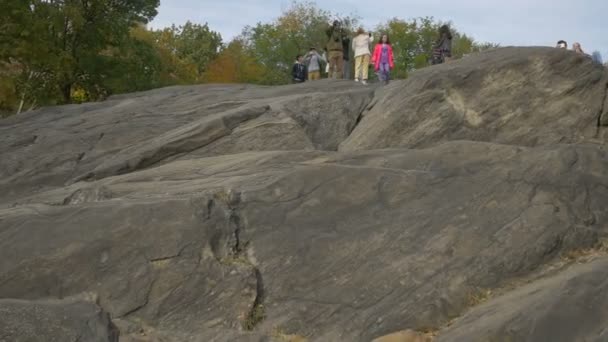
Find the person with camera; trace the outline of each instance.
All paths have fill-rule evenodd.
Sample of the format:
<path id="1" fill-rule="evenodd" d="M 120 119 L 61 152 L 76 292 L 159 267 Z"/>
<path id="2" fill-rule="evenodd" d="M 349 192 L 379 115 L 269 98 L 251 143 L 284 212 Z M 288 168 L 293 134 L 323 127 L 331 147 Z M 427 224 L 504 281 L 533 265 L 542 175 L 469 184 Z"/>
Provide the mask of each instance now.
<path id="1" fill-rule="evenodd" d="M 344 41 L 347 39 L 345 31 L 341 28 L 341 23 L 337 20 L 333 22 L 332 26 L 328 28 L 326 32 L 329 39 L 327 44 L 329 69 L 329 78 L 343 79 L 344 55 Z"/>
<path id="2" fill-rule="evenodd" d="M 321 79 L 321 73 L 322 67 L 321 69 L 322 64 L 327 63 L 324 57 L 317 52 L 316 48 L 311 47 L 305 58 L 305 64 L 308 70 L 308 78 L 310 81 L 319 80 Z"/>

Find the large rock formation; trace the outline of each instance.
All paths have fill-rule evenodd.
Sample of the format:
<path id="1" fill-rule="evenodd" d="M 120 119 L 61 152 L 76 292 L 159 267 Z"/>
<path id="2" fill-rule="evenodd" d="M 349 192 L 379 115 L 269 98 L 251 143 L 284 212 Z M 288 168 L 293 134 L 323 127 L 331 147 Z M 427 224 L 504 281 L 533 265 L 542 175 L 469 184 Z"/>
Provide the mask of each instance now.
<path id="1" fill-rule="evenodd" d="M 604 242 L 608 237 L 608 154 L 603 123 L 608 77 L 602 68 L 571 52 L 539 48 L 507 48 L 472 56 L 456 63 L 422 70 L 385 88 L 366 87 L 346 81 L 325 81 L 282 87 L 224 86 L 176 87 L 112 98 L 104 103 L 50 108 L 0 122 L 1 175 L 0 188 L 0 297 L 13 302 L 55 300 L 84 293 L 96 293 L 96 305 L 109 313 L 123 341 L 369 341 L 380 337 L 424 340 L 436 335 L 440 341 L 477 341 L 496 340 L 539 341 L 603 340 L 608 313 L 604 308 L 606 249 Z M 15 326 L 13 315 L 0 316 L 0 326 Z M 569 333 L 555 331 L 554 323 Z"/>
<path id="2" fill-rule="evenodd" d="M 457 63 L 443 65 L 412 74 L 405 84 L 395 84 L 376 98 L 371 109 L 364 117 L 357 129 L 341 145 L 341 151 L 401 147 L 413 148 L 431 146 L 441 142 L 462 139 L 529 146 L 578 143 L 600 139 L 605 142 L 605 134 L 598 132 L 597 127 L 600 122 L 608 124 L 608 115 L 602 115 L 607 109 L 605 68 L 593 62 L 590 58 L 565 51 L 549 51 L 545 49 L 511 48 L 494 50 L 475 57 L 465 58 Z"/>

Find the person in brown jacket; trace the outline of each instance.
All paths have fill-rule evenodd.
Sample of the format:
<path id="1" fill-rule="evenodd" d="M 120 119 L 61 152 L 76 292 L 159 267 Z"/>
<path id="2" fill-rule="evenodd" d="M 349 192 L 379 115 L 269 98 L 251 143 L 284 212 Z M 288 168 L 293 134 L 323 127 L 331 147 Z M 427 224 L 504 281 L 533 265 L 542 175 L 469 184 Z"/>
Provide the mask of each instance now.
<path id="1" fill-rule="evenodd" d="M 344 51 L 343 42 L 347 37 L 341 26 L 340 22 L 336 20 L 331 27 L 329 27 L 326 31 L 329 40 L 327 44 L 328 55 L 329 71 L 328 77 L 332 78 L 343 79 Z"/>

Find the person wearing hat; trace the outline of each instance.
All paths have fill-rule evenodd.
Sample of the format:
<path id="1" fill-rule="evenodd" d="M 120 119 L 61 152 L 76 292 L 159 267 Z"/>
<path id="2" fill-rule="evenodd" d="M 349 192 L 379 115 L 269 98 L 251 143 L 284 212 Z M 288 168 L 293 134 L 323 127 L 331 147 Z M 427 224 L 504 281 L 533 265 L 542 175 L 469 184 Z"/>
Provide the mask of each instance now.
<path id="1" fill-rule="evenodd" d="M 308 69 L 308 78 L 310 81 L 319 80 L 321 79 L 321 69 L 322 71 L 321 65 L 327 62 L 324 57 L 320 55 L 317 51 L 315 47 L 311 47 L 305 58 L 305 63 Z"/>

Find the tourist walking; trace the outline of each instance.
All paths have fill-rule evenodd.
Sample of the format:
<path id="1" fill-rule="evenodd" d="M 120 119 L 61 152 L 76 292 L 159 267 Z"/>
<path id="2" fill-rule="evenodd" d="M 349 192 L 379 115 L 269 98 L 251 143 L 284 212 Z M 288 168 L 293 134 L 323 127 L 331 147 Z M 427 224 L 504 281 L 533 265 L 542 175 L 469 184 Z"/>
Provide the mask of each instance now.
<path id="1" fill-rule="evenodd" d="M 354 78 L 357 83 L 360 79 L 363 84 L 367 84 L 368 77 L 369 67 L 371 55 L 370 49 L 371 39 L 371 35 L 365 32 L 363 28 L 359 28 L 356 36 L 353 40 L 352 45 L 352 49 L 354 50 L 355 62 L 355 74 Z"/>
<path id="2" fill-rule="evenodd" d="M 378 74 L 381 82 L 388 84 L 390 79 L 390 72 L 394 67 L 394 59 L 393 50 L 391 45 L 390 40 L 387 34 L 383 34 L 374 49 L 372 60 L 375 70 Z"/>

